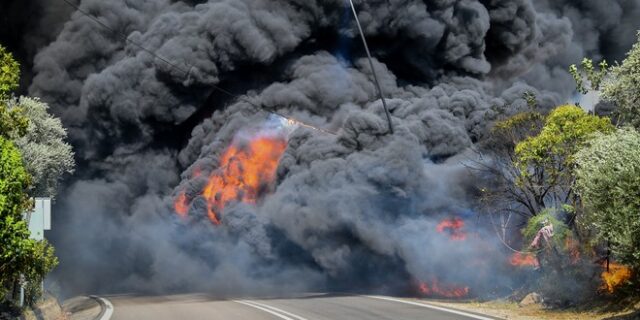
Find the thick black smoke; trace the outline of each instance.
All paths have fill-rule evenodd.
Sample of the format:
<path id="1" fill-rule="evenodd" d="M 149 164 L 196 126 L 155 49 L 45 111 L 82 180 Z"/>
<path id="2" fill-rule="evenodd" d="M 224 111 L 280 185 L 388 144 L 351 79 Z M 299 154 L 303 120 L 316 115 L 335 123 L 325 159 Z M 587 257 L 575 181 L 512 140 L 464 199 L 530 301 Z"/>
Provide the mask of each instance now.
<path id="1" fill-rule="evenodd" d="M 21 70 L 20 88 L 18 93 L 25 94 L 33 76 L 32 71 L 34 55 L 41 49 L 50 43 L 62 29 L 64 22 L 67 21 L 74 9 L 62 1 L 54 0 L 5 0 L 0 3 L 0 37 L 1 44 L 9 50 L 20 64 Z M 79 0 L 68 0 L 73 4 Z"/>
<path id="2" fill-rule="evenodd" d="M 356 3 L 397 132 L 390 136 L 347 2 L 340 0 L 234 0 L 186 1 L 82 0 L 79 6 L 113 29 L 107 30 L 79 12 L 75 12 L 54 41 L 35 56 L 30 93 L 48 102 L 68 127 L 81 166 L 58 202 L 53 237 L 62 263 L 55 274 L 65 292 L 210 290 L 220 294 L 307 290 L 404 290 L 417 281 L 429 281 L 435 277 L 444 282 L 469 284 L 476 295 L 507 288 L 512 281 L 503 270 L 505 259 L 490 235 L 474 226 L 474 186 L 463 163 L 500 109 L 511 113 L 524 105 L 523 92 L 533 91 L 545 108 L 570 100 L 574 87 L 565 67 L 585 56 L 620 58 L 635 38 L 632 32 L 640 21 L 640 3 L 633 1 L 592 1 L 475 0 L 376 0 Z M 206 217 L 204 200 L 200 195 L 205 177 L 218 167 L 218 158 L 240 131 L 261 126 L 270 117 L 264 110 L 274 111 L 338 133 L 333 135 L 301 127 L 290 134 L 288 147 L 280 162 L 275 189 L 255 204 L 231 203 L 222 214 L 222 226 L 213 227 Z M 465 218 L 473 241 L 459 242 L 435 231 L 437 222 L 452 215 Z M 181 221 L 170 205 L 182 189 L 192 202 L 188 221 Z M 232 99 L 212 89 L 213 84 L 246 96 L 249 101 Z"/>

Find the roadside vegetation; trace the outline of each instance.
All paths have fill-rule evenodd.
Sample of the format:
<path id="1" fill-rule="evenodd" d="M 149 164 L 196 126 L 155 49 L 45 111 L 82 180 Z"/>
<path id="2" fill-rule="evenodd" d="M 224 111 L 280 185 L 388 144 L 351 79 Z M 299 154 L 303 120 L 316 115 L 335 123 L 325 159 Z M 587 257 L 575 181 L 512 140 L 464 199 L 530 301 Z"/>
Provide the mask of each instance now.
<path id="1" fill-rule="evenodd" d="M 505 232 L 496 231 L 507 248 L 515 253 L 511 264 L 534 270 L 535 276 L 514 293 L 512 300 L 519 301 L 533 291 L 541 295 L 544 306 L 564 309 L 601 306 L 621 304 L 619 310 L 637 305 L 640 295 L 640 132 L 640 33 L 639 39 L 623 62 L 612 67 L 604 60 L 595 66 L 593 60 L 585 59 L 580 66 L 573 65 L 568 69 L 576 81 L 578 92 L 598 91 L 602 102 L 615 105 L 614 113 L 606 114 L 586 111 L 578 105 L 564 105 L 548 110 L 542 110 L 538 105 L 533 94 L 524 95 L 529 107 L 520 112 L 496 121 L 486 142 L 479 147 L 479 152 L 491 161 L 478 162 L 474 167 L 486 181 L 480 192 L 484 206 L 503 229 L 514 225 L 521 230 L 520 238 L 508 239 Z"/>
<path id="2" fill-rule="evenodd" d="M 60 180 L 64 174 L 72 173 L 74 166 L 73 154 L 70 146 L 65 142 L 66 132 L 59 120 L 53 117 L 47 112 L 48 106 L 36 98 L 16 97 L 12 93 L 17 89 L 20 76 L 19 66 L 10 53 L 0 45 L 0 248 L 0 302 L 2 311 L 15 310 L 20 287 L 25 287 L 25 305 L 32 305 L 43 295 L 41 284 L 44 278 L 58 263 L 53 248 L 46 240 L 38 241 L 31 239 L 27 222 L 23 215 L 31 210 L 33 205 L 33 197 L 54 197 Z"/>

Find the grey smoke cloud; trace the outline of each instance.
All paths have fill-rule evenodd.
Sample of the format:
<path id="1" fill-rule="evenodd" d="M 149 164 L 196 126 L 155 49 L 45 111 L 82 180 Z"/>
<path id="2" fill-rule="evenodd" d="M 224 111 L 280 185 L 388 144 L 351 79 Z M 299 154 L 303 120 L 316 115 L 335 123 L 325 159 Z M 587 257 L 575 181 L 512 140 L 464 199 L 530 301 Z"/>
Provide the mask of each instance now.
<path id="1" fill-rule="evenodd" d="M 636 1 L 614 1 L 612 16 L 597 9 L 597 2 L 506 0 L 383 0 L 358 3 L 360 17 L 376 58 L 374 63 L 388 101 L 397 134 L 387 135 L 386 121 L 355 33 L 346 4 L 341 1 L 243 1 L 209 0 L 194 5 L 188 2 L 83 0 L 79 6 L 173 64 L 168 64 L 115 35 L 79 13 L 74 13 L 54 42 L 35 55 L 32 93 L 48 102 L 68 127 L 81 166 L 60 199 L 54 242 L 63 261 L 56 273 L 66 293 L 136 291 L 154 292 L 204 290 L 221 294 L 271 292 L 294 290 L 399 290 L 436 276 L 443 281 L 468 283 L 479 295 L 511 284 L 504 269 L 504 255 L 482 227 L 473 224 L 473 181 L 469 181 L 463 163 L 469 148 L 479 141 L 501 107 L 512 113 L 524 104 L 522 93 L 533 91 L 544 108 L 566 101 L 574 87 L 565 68 L 586 54 L 618 57 L 635 38 L 626 38 L 618 25 L 595 21 L 622 21 L 626 28 L 636 29 L 640 16 Z M 338 133 L 336 137 L 301 127 L 290 134 L 288 147 L 279 164 L 274 190 L 254 204 L 231 203 L 222 214 L 222 226 L 215 227 L 206 219 L 206 201 L 199 196 L 208 174 L 217 169 L 219 158 L 239 131 L 261 125 L 269 116 L 258 108 L 275 111 Z M 481 241 L 453 242 L 434 228 L 441 219 L 456 215 L 466 219 L 468 230 Z M 255 77 L 270 79 L 265 85 L 228 87 L 253 101 L 207 99 L 213 84 L 223 85 L 239 78 L 250 84 Z M 188 219 L 182 221 L 172 210 L 171 202 L 182 189 L 192 201 Z M 181 143 L 170 144 L 160 139 L 168 133 Z M 195 118 L 197 124 L 183 132 L 177 129 Z M 613 34 L 622 45 L 607 46 Z M 335 53 L 341 43 L 348 43 L 347 50 Z M 94 270 L 88 277 L 77 276 L 87 269 Z M 292 283 L 288 278 L 305 279 Z"/>

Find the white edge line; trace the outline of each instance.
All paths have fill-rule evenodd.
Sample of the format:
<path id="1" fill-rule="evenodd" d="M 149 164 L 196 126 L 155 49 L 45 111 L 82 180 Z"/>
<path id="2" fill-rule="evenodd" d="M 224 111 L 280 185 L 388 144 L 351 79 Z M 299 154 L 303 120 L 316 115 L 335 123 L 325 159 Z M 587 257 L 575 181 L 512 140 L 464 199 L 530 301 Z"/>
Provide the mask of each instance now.
<path id="1" fill-rule="evenodd" d="M 290 318 L 285 315 L 266 308 L 260 306 L 255 304 L 248 301 L 233 300 L 234 302 L 249 306 L 258 309 L 276 316 L 279 318 L 286 320 L 295 320 L 291 318 Z"/>
<path id="2" fill-rule="evenodd" d="M 450 313 L 456 314 L 475 319 L 482 320 L 495 320 L 495 318 L 491 318 L 485 317 L 478 315 L 456 310 L 424 303 L 409 301 L 388 297 L 376 296 L 371 296 L 367 295 L 366 297 L 376 299 L 392 301 L 396 302 L 428 308 L 445 312 Z"/>
<path id="3" fill-rule="evenodd" d="M 299 320 L 309 320 L 305 318 L 278 308 L 262 303 L 260 303 L 255 301 L 251 301 L 251 303 L 267 308 L 274 310 L 274 311 L 282 313 L 295 318 Z"/>
<path id="4" fill-rule="evenodd" d="M 92 298 L 94 298 L 98 300 L 104 304 L 105 308 L 103 315 L 101 316 L 99 320 L 110 320 L 111 317 L 114 311 L 114 308 L 112 304 L 108 299 L 96 296 L 92 296 Z"/>

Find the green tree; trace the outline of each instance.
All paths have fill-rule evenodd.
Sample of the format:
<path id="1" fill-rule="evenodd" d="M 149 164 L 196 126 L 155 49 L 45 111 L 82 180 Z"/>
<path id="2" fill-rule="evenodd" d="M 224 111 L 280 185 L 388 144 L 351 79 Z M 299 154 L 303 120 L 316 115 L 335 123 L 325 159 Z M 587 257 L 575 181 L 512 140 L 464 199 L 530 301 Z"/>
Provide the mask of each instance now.
<path id="1" fill-rule="evenodd" d="M 20 140 L 28 133 L 29 121 L 22 109 L 18 107 L 9 108 L 7 102 L 12 89 L 16 89 L 19 76 L 19 71 L 17 63 L 5 49 L 0 46 L 0 250 L 0 300 L 13 295 L 22 280 L 26 281 L 27 293 L 26 298 L 28 303 L 33 303 L 40 295 L 40 282 L 44 277 L 57 263 L 52 247 L 45 241 L 36 241 L 29 238 L 29 231 L 26 223 L 22 217 L 23 213 L 29 211 L 32 206 L 28 192 L 31 185 L 31 177 L 25 168 L 20 151 L 12 140 Z"/>
<path id="2" fill-rule="evenodd" d="M 609 119 L 588 114 L 580 108 L 574 105 L 562 105 L 553 110 L 546 116 L 543 128 L 538 135 L 526 138 L 515 146 L 515 167 L 519 169 L 519 174 L 514 183 L 524 190 L 533 208 L 538 212 L 543 209 L 569 203 L 574 204 L 575 200 L 572 190 L 573 182 L 572 170 L 575 164 L 574 155 L 595 132 L 611 132 L 614 128 L 611 124 Z"/>
<path id="3" fill-rule="evenodd" d="M 608 132 L 614 129 L 609 119 L 590 115 L 578 107 L 571 105 L 558 106 L 546 116 L 534 110 L 517 114 L 496 123 L 491 131 L 487 146 L 482 147 L 492 160 L 491 165 L 485 166 L 491 178 L 486 180 L 488 184 L 482 189 L 483 201 L 492 207 L 504 212 L 516 213 L 528 218 L 538 215 L 545 208 L 558 207 L 563 204 L 574 201 L 572 190 L 573 179 L 572 172 L 574 165 L 573 155 L 594 132 Z"/>
<path id="4" fill-rule="evenodd" d="M 10 141 L 0 136 L 0 238 L 2 251 L 0 253 L 0 284 L 0 296 L 4 296 L 6 290 L 10 290 L 14 288 L 19 276 L 31 254 L 30 248 L 34 243 L 28 239 L 29 232 L 25 223 L 22 219 L 22 213 L 30 207 L 30 201 L 26 192 L 30 182 L 30 178 L 23 166 L 19 151 Z"/>
<path id="5" fill-rule="evenodd" d="M 640 34 L 638 34 L 639 41 L 634 44 L 631 50 L 621 65 L 614 66 L 611 70 L 610 75 L 604 83 L 602 93 L 603 98 L 616 103 L 616 116 L 621 123 L 626 123 L 640 129 Z"/>
<path id="6" fill-rule="evenodd" d="M 10 96 L 11 91 L 16 89 L 18 86 L 20 72 L 18 63 L 14 60 L 12 56 L 4 47 L 0 46 L 0 135 L 9 138 L 14 138 L 25 134 L 28 126 L 28 119 L 23 116 L 21 108 L 14 108 L 9 110 L 6 104 L 7 100 Z"/>
<path id="7" fill-rule="evenodd" d="M 18 99 L 14 98 L 9 100 L 7 104 L 10 111 L 17 110 L 28 119 L 28 126 L 24 136 L 14 140 L 15 144 L 21 151 L 23 161 L 27 170 L 33 178 L 33 186 L 29 193 L 35 196 L 46 196 L 54 198 L 61 176 L 74 172 L 74 157 L 71 146 L 65 142 L 67 133 L 60 120 L 48 114 L 48 105 L 36 98 L 21 97 Z"/>
<path id="8" fill-rule="evenodd" d="M 12 91 L 16 89 L 18 86 L 20 74 L 19 65 L 15 60 L 11 54 L 4 47 L 0 46 L 0 99 L 3 100 L 7 99 Z"/>
<path id="9" fill-rule="evenodd" d="M 575 188 L 580 195 L 586 210 L 581 217 L 580 223 L 594 230 L 598 241 L 609 241 L 612 252 L 620 261 L 630 265 L 640 272 L 640 133 L 631 128 L 621 128 L 610 134 L 599 133 L 585 148 L 577 152 L 575 158 L 577 163 Z"/>

